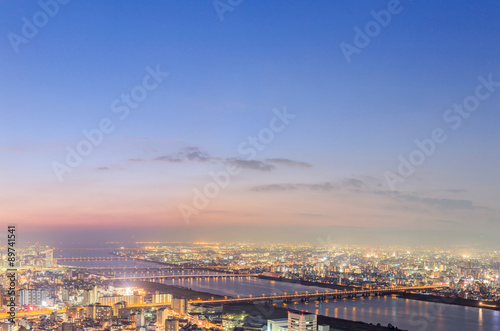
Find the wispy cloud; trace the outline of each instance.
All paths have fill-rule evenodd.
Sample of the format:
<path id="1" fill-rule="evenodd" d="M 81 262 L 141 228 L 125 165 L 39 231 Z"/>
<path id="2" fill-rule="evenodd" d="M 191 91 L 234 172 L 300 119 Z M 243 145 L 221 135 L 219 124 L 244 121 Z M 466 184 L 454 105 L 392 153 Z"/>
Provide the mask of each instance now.
<path id="1" fill-rule="evenodd" d="M 225 162 L 228 164 L 244 169 L 249 169 L 261 171 L 270 171 L 275 169 L 276 167 L 273 165 L 257 160 L 249 160 L 233 158 L 234 159 L 227 159 Z"/>
<path id="2" fill-rule="evenodd" d="M 211 162 L 219 162 L 225 164 L 229 164 L 236 167 L 244 169 L 248 169 L 267 172 L 275 170 L 280 166 L 299 167 L 306 168 L 313 167 L 310 163 L 283 158 L 270 158 L 263 160 L 249 160 L 236 157 L 230 158 L 219 157 L 211 155 L 207 152 L 198 147 L 191 146 L 180 149 L 180 151 L 161 155 L 153 159 L 155 161 L 161 161 L 171 163 L 196 162 L 202 163 Z M 141 162 L 145 160 L 142 159 L 129 159 L 129 161 Z"/>
<path id="3" fill-rule="evenodd" d="M 383 196 L 404 203 L 409 203 L 416 206 L 420 205 L 440 210 L 486 210 L 490 208 L 476 206 L 472 200 L 464 199 L 453 199 L 446 197 L 430 197 L 418 192 L 407 192 L 403 193 L 398 191 L 384 190 L 379 190 L 380 184 L 372 179 L 360 178 L 347 178 L 336 181 L 329 181 L 321 183 L 277 183 L 255 186 L 250 190 L 263 192 L 284 191 L 311 190 L 328 192 L 333 191 L 369 194 Z M 454 193 L 462 190 L 443 190 L 442 192 Z"/>
<path id="4" fill-rule="evenodd" d="M 358 179 L 353 178 L 349 178 L 337 182 L 329 181 L 321 183 L 290 183 L 272 184 L 256 186 L 252 188 L 252 190 L 259 191 L 280 191 L 303 190 L 330 191 L 336 190 L 349 189 L 357 190 L 367 186 L 364 182 Z"/>
<path id="5" fill-rule="evenodd" d="M 265 160 L 266 162 L 283 165 L 299 167 L 312 167 L 312 164 L 306 162 L 296 161 L 285 158 L 270 158 Z"/>
<path id="6" fill-rule="evenodd" d="M 157 161 L 162 161 L 167 162 L 178 163 L 186 161 L 203 162 L 207 162 L 213 159 L 217 159 L 210 156 L 207 152 L 203 151 L 197 147 L 184 147 L 181 151 L 174 153 L 163 155 L 154 159 Z"/>
<path id="7" fill-rule="evenodd" d="M 445 210 L 450 209 L 477 209 L 482 207 L 475 207 L 473 201 L 469 200 L 451 199 L 442 198 L 438 199 L 434 198 L 422 198 L 414 196 L 406 195 L 399 197 L 406 201 L 420 203 L 432 207 Z"/>

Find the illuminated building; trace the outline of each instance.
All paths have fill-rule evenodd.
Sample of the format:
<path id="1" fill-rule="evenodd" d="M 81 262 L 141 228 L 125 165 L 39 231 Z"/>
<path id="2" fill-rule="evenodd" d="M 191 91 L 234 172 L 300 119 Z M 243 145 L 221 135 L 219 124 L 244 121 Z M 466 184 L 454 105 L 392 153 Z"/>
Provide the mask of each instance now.
<path id="1" fill-rule="evenodd" d="M 306 312 L 296 313 L 288 312 L 288 331 L 317 331 L 317 315 L 310 313 Z"/>
<path id="2" fill-rule="evenodd" d="M 114 304 L 113 305 L 113 316 L 117 317 L 119 314 L 120 309 L 125 308 L 127 307 L 127 303 L 123 301 L 121 301 Z M 104 304 L 103 302 L 102 304 Z"/>
<path id="3" fill-rule="evenodd" d="M 99 305 L 91 305 L 86 307 L 85 308 L 85 313 L 87 317 L 98 320 L 106 320 L 111 319 L 113 311 L 112 307 L 111 306 Z"/>
<path id="4" fill-rule="evenodd" d="M 173 298 L 172 303 L 172 307 L 175 312 L 180 314 L 182 315 L 186 314 L 186 312 L 187 300 L 182 298 Z"/>
<path id="5" fill-rule="evenodd" d="M 21 289 L 19 293 L 19 301 L 21 305 L 35 305 L 40 306 L 44 305 L 47 298 L 47 294 L 46 291 L 42 290 L 30 289 Z"/>
<path id="6" fill-rule="evenodd" d="M 281 319 L 267 320 L 267 331 L 286 331 L 288 328 L 288 319 L 286 318 Z"/>
<path id="7" fill-rule="evenodd" d="M 97 288 L 98 287 L 94 286 L 90 289 L 86 289 L 83 294 L 84 296 L 83 303 L 86 305 L 90 305 L 96 303 L 98 300 L 97 292 Z"/>
<path id="8" fill-rule="evenodd" d="M 166 318 L 167 318 L 167 311 L 165 308 L 161 308 L 157 310 L 156 315 L 156 324 L 159 326 L 163 326 Z"/>
<path id="9" fill-rule="evenodd" d="M 175 319 L 166 319 L 164 323 L 165 325 L 165 331 L 179 331 L 179 320 Z"/>
<path id="10" fill-rule="evenodd" d="M 99 298 L 99 303 L 105 305 L 113 305 L 119 302 L 125 302 L 127 306 L 128 305 L 140 304 L 144 303 L 144 296 L 142 295 L 127 295 L 123 296 L 104 296 Z"/>

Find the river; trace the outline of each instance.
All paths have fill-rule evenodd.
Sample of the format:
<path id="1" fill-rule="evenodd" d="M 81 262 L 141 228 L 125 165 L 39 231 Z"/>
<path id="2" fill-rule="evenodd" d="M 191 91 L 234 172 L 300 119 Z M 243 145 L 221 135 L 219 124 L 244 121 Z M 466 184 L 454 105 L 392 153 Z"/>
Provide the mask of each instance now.
<path id="1" fill-rule="evenodd" d="M 500 331 L 500 311 L 428 302 L 386 296 L 382 297 L 361 298 L 342 300 L 328 300 L 328 302 L 316 302 L 312 300 L 307 303 L 300 302 L 285 304 L 277 302 L 277 306 L 302 310 L 328 316 L 369 323 L 386 325 L 390 323 L 401 329 L 424 331 Z M 307 292 L 324 291 L 324 288 L 248 277 L 247 278 L 205 279 L 161 280 L 165 284 L 171 284 L 185 287 L 200 291 L 226 296 L 255 296 L 300 292 Z M 158 264 L 132 260 L 130 261 L 85 261 L 65 262 L 68 264 L 80 266 L 158 266 Z M 185 273 L 206 273 L 206 271 L 188 270 L 184 269 L 167 272 L 176 274 Z M 103 251 L 97 254 L 108 256 Z M 65 254 L 62 256 L 76 256 L 73 254 Z M 147 275 L 156 275 L 152 272 Z M 100 256 L 98 255 L 85 255 L 89 256 Z"/>

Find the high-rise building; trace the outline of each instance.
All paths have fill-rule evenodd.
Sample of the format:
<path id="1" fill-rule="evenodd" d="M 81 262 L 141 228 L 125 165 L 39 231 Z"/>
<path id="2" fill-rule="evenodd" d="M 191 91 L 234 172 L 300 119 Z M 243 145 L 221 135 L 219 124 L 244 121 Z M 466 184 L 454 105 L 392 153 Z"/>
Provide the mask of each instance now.
<path id="1" fill-rule="evenodd" d="M 144 312 L 139 313 L 141 314 L 136 314 L 135 316 L 135 320 L 136 328 L 146 327 L 146 323 L 145 319 Z"/>
<path id="2" fill-rule="evenodd" d="M 127 303 L 125 301 L 121 301 L 114 304 L 113 305 L 113 316 L 118 317 L 120 309 L 125 308 L 127 307 Z"/>
<path id="3" fill-rule="evenodd" d="M 156 311 L 156 324 L 159 326 L 163 326 L 164 324 L 165 319 L 167 319 L 167 311 L 165 308 L 161 308 Z"/>
<path id="4" fill-rule="evenodd" d="M 100 304 L 107 305 L 113 305 L 119 302 L 124 302 L 128 305 L 140 304 L 144 303 L 144 296 L 142 295 L 127 295 L 123 296 L 104 296 L 99 298 L 98 300 Z"/>
<path id="5" fill-rule="evenodd" d="M 182 315 L 186 314 L 187 300 L 183 298 L 173 298 L 172 301 L 172 309 L 177 313 Z"/>
<path id="6" fill-rule="evenodd" d="M 92 288 L 84 290 L 83 297 L 84 295 L 83 301 L 84 305 L 91 305 L 97 302 L 98 302 L 97 287 L 98 286 L 93 286 Z"/>
<path id="7" fill-rule="evenodd" d="M 311 313 L 305 312 L 298 313 L 288 312 L 288 331 L 317 331 L 317 315 Z"/>
<path id="8" fill-rule="evenodd" d="M 93 319 L 102 320 L 108 320 L 112 318 L 113 310 L 111 306 L 100 305 L 94 304 L 95 305 L 90 305 L 86 307 L 85 308 L 85 312 L 86 316 Z"/>
<path id="9" fill-rule="evenodd" d="M 67 288 L 63 288 L 62 291 L 62 301 L 64 302 L 69 301 L 69 290 Z"/>
<path id="10" fill-rule="evenodd" d="M 128 307 L 126 308 L 120 308 L 118 311 L 118 318 L 123 319 L 128 319 L 129 321 L 131 320 L 130 317 L 133 311 L 133 309 Z"/>
<path id="11" fill-rule="evenodd" d="M 288 325 L 288 319 L 286 318 L 281 319 L 267 320 L 267 331 L 287 331 Z"/>
<path id="12" fill-rule="evenodd" d="M 177 319 L 166 319 L 164 323 L 165 325 L 165 331 L 179 331 L 179 320 Z"/>
<path id="13" fill-rule="evenodd" d="M 45 252 L 45 264 L 49 266 L 52 265 L 53 265 L 53 250 L 50 249 Z"/>
<path id="14" fill-rule="evenodd" d="M 161 294 L 157 292 L 156 293 L 152 295 L 152 303 L 171 303 L 172 301 L 172 294 L 162 293 Z"/>
<path id="15" fill-rule="evenodd" d="M 36 305 L 40 306 L 44 305 L 47 297 L 47 292 L 43 290 L 31 289 L 21 289 L 19 292 L 19 303 L 22 305 Z"/>

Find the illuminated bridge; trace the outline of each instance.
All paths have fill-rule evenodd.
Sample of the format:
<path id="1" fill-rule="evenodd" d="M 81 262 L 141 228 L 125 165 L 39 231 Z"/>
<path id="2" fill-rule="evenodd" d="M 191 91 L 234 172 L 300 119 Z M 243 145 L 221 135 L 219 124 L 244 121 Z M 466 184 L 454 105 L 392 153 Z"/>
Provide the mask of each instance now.
<path id="1" fill-rule="evenodd" d="M 117 248 L 87 248 L 73 247 L 69 247 L 67 248 L 54 248 L 55 250 L 64 251 L 102 251 L 117 250 Z"/>
<path id="2" fill-rule="evenodd" d="M 108 261 L 113 260 L 131 260 L 130 258 L 124 257 L 67 257 L 65 258 L 54 258 L 54 260 L 61 261 L 97 261 L 104 260 Z"/>
<path id="3" fill-rule="evenodd" d="M 340 299 L 344 297 L 349 297 L 391 294 L 408 291 L 418 291 L 431 290 L 449 287 L 445 285 L 438 285 L 436 286 L 406 287 L 394 287 L 383 289 L 360 290 L 344 291 L 336 291 L 315 292 L 311 293 L 307 292 L 303 293 L 287 294 L 287 293 L 280 295 L 269 295 L 242 297 L 210 300 L 194 300 L 189 302 L 202 303 L 239 303 L 264 302 L 270 302 L 278 300 L 282 300 L 284 302 L 291 302 L 295 300 L 316 298 L 322 300 L 329 298 Z"/>
<path id="4" fill-rule="evenodd" d="M 256 277 L 260 274 L 230 274 L 224 273 L 226 274 L 210 274 L 202 275 L 204 274 L 184 275 L 185 274 L 179 275 L 166 275 L 144 276 L 137 276 L 115 277 L 109 279 L 111 280 L 143 280 L 166 279 L 195 279 L 218 278 L 237 278 L 252 277 Z"/>
<path id="5" fill-rule="evenodd" d="M 153 267 L 149 266 L 145 267 L 129 266 L 131 267 L 119 267 L 121 266 L 115 267 L 84 267 L 78 266 L 80 267 L 74 267 L 76 268 L 89 270 L 104 271 L 118 272 L 125 271 L 168 271 L 181 269 L 183 268 L 175 267 L 162 267 L 164 266 Z"/>
<path id="6" fill-rule="evenodd" d="M 120 275 L 134 274 L 143 275 L 152 273 L 153 274 L 167 273 L 176 271 L 180 273 L 183 268 L 175 267 L 152 267 L 150 266 L 144 267 L 84 267 L 78 266 L 80 267 L 72 267 L 100 275 L 108 276 L 122 274 Z M 184 275 L 202 276 L 204 275 L 203 271 L 199 271 L 193 270 L 188 269 L 183 271 Z M 209 271 L 204 271 L 208 274 L 209 274 Z"/>

